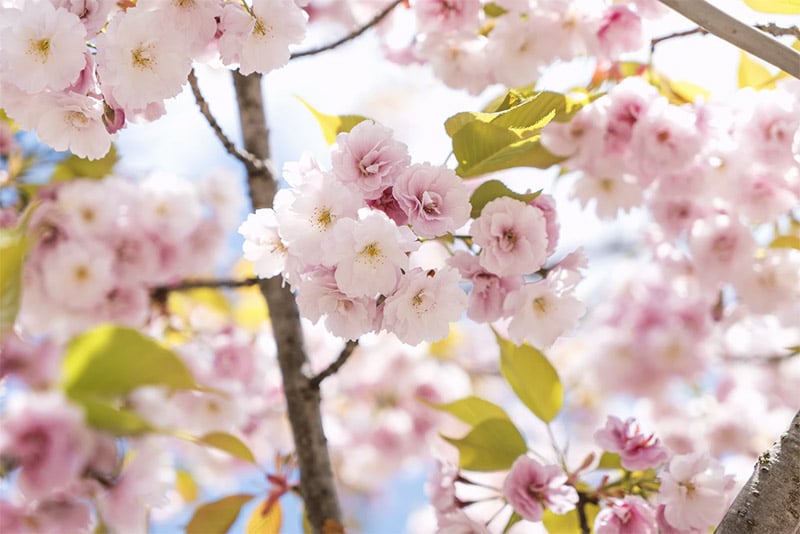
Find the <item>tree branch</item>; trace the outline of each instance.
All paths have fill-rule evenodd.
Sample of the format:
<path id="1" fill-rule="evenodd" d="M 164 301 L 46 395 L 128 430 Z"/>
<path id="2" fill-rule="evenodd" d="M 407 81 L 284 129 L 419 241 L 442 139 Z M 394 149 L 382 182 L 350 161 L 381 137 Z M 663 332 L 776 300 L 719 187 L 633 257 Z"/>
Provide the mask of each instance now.
<path id="1" fill-rule="evenodd" d="M 323 381 L 328 377 L 336 373 L 346 362 L 358 346 L 358 340 L 348 340 L 345 346 L 335 361 L 318 374 L 310 379 L 310 384 L 312 388 L 318 389 Z"/>
<path id="2" fill-rule="evenodd" d="M 708 34 L 708 31 L 700 27 L 696 27 L 691 29 L 683 31 L 677 32 L 652 39 L 650 46 L 651 52 L 655 51 L 656 46 L 662 42 L 677 38 L 683 37 L 695 34 L 706 35 Z"/>
<path id="3" fill-rule="evenodd" d="M 152 300 L 158 303 L 166 303 L 167 297 L 170 292 L 177 291 L 184 291 L 201 288 L 236 288 L 252 286 L 258 284 L 259 279 L 254 277 L 239 280 L 231 279 L 184 280 L 176 283 L 159 286 L 154 287 L 150 289 L 150 296 Z"/>
<path id="4" fill-rule="evenodd" d="M 280 276 L 259 281 L 260 289 L 267 303 L 277 350 L 277 354 L 300 473 L 300 489 L 311 526 L 315 532 L 322 532 L 326 522 L 329 527 L 343 524 L 333 472 L 322 425 L 319 390 L 311 387 L 310 380 L 302 371 L 308 364 L 299 315 L 295 299 L 289 288 L 282 283 Z M 233 78 L 245 148 L 263 161 L 269 161 L 269 145 L 265 109 L 262 97 L 260 75 L 243 76 L 234 70 Z M 248 168 L 249 193 L 254 209 L 271 207 L 277 187 L 276 178 L 269 164 L 259 168 Z"/>
<path id="5" fill-rule="evenodd" d="M 358 37 L 370 28 L 376 25 L 388 15 L 391 11 L 406 0 L 395 0 L 364 25 L 352 32 L 333 42 L 323 46 L 291 54 L 290 59 L 296 59 L 321 53 L 333 49 Z"/>
<path id="6" fill-rule="evenodd" d="M 716 531 L 720 534 L 745 534 L 758 533 L 781 534 L 794 534 L 800 531 L 800 411 L 798 411 L 788 429 L 774 445 L 759 457 L 753 473 L 732 504 Z"/>
<path id="7" fill-rule="evenodd" d="M 246 168 L 260 169 L 265 166 L 265 162 L 246 150 L 240 149 L 228 138 L 211 112 L 208 104 L 201 92 L 199 86 L 194 69 L 189 72 L 188 81 L 197 104 L 201 112 L 224 147 L 226 151 L 240 161 L 245 164 Z"/>
<path id="8" fill-rule="evenodd" d="M 800 30 L 797 26 L 787 27 L 781 27 L 772 22 L 767 24 L 756 24 L 754 27 L 762 31 L 770 34 L 774 36 L 793 36 L 798 39 L 800 39 Z"/>
<path id="9" fill-rule="evenodd" d="M 713 34 L 777 67 L 795 77 L 800 79 L 800 53 L 762 32 L 743 23 L 712 5 L 705 0 L 659 0 L 664 4 L 706 29 L 709 33 Z"/>

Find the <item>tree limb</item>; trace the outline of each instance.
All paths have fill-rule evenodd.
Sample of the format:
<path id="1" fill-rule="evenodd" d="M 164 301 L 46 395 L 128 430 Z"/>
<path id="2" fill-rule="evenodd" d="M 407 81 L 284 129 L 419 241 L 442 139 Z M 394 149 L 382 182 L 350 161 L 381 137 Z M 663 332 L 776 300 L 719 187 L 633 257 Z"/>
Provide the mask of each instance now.
<path id="1" fill-rule="evenodd" d="M 362 26 L 341 38 L 333 42 L 323 46 L 303 51 L 292 53 L 290 59 L 296 59 L 321 53 L 333 49 L 358 37 L 370 28 L 376 25 L 388 15 L 391 11 L 406 0 L 394 0 L 372 19 Z"/>
<path id="2" fill-rule="evenodd" d="M 345 346 L 335 361 L 318 374 L 310 379 L 310 384 L 312 388 L 318 389 L 323 381 L 330 376 L 336 373 L 346 362 L 358 346 L 358 340 L 348 340 Z"/>
<path id="3" fill-rule="evenodd" d="M 710 4 L 705 0 L 659 0 L 664 4 L 691 20 L 713 34 L 777 67 L 795 77 L 800 79 L 800 53 L 762 32 L 745 24 Z"/>
<path id="4" fill-rule="evenodd" d="M 288 287 L 284 285 L 281 276 L 259 281 L 259 287 L 267 303 L 278 355 L 289 419 L 293 434 L 300 475 L 300 489 L 309 521 L 315 532 L 322 532 L 324 525 L 341 525 L 342 521 L 332 468 L 322 425 L 319 390 L 311 387 L 310 380 L 302 371 L 308 364 L 299 315 L 295 299 Z M 263 161 L 269 161 L 269 145 L 264 104 L 262 99 L 260 75 L 243 76 L 234 70 L 233 77 L 245 148 Z M 277 187 L 276 177 L 268 164 L 261 168 L 248 168 L 249 191 L 254 209 L 271 207 Z"/>
<path id="5" fill-rule="evenodd" d="M 770 34 L 774 36 L 793 36 L 798 39 L 800 39 L 800 29 L 798 26 L 784 27 L 780 27 L 773 22 L 766 24 L 756 24 L 754 27 L 762 31 Z"/>
<path id="6" fill-rule="evenodd" d="M 696 34 L 707 35 L 708 31 L 700 27 L 696 27 L 691 29 L 683 31 L 673 33 L 652 39 L 650 45 L 651 52 L 655 51 L 656 46 L 662 42 L 677 38 L 683 37 Z"/>
<path id="7" fill-rule="evenodd" d="M 759 457 L 753 473 L 734 501 L 715 532 L 721 534 L 750 534 L 754 533 L 775 534 L 794 534 L 800 531 L 800 411 L 798 411 L 788 429 L 774 445 Z"/>

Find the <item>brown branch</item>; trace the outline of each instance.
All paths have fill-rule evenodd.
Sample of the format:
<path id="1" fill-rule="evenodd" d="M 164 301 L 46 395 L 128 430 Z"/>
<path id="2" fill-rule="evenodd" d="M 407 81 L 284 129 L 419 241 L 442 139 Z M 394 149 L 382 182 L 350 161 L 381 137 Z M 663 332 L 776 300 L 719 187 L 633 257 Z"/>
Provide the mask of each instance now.
<path id="1" fill-rule="evenodd" d="M 772 447 L 758 458 L 752 475 L 737 496 L 716 530 L 720 534 L 747 534 L 758 533 L 781 534 L 794 534 L 800 531 L 800 411 L 798 411 L 788 429 Z"/>
<path id="2" fill-rule="evenodd" d="M 310 383 L 312 388 L 318 389 L 323 381 L 330 376 L 336 373 L 346 362 L 358 346 L 358 340 L 348 340 L 345 346 L 335 361 L 318 374 L 311 378 Z"/>
<path id="3" fill-rule="evenodd" d="M 329 44 L 303 51 L 292 53 L 290 59 L 295 59 L 309 56 L 321 53 L 333 49 L 358 37 L 370 28 L 376 25 L 388 15 L 391 11 L 406 0 L 395 0 L 364 25 L 341 38 Z"/>
<path id="4" fill-rule="evenodd" d="M 238 148 L 223 131 L 216 119 L 213 115 L 207 102 L 201 93 L 196 75 L 193 68 L 188 75 L 188 81 L 196 102 L 202 114 L 227 152 L 243 163 L 248 168 L 259 169 L 265 166 L 265 162 L 246 150 Z"/>
<path id="5" fill-rule="evenodd" d="M 798 39 L 800 39 L 800 29 L 798 26 L 786 27 L 781 27 L 772 22 L 767 24 L 756 24 L 754 27 L 762 31 L 778 37 L 783 36 L 793 36 Z"/>
<path id="6" fill-rule="evenodd" d="M 710 33 L 719 37 L 795 77 L 800 79 L 800 53 L 770 36 L 740 21 L 704 0 L 661 0 L 659 1 L 704 28 Z"/>
<path id="7" fill-rule="evenodd" d="M 650 45 L 651 52 L 654 52 L 657 45 L 665 41 L 673 39 L 687 36 L 697 34 L 703 35 L 707 35 L 709 32 L 703 28 L 699 27 L 696 27 L 691 29 L 683 31 L 673 33 L 652 39 Z"/>
<path id="8" fill-rule="evenodd" d="M 151 300 L 157 303 L 166 303 L 168 294 L 175 291 L 186 291 L 201 288 L 232 288 L 249 287 L 258 284 L 259 279 L 254 277 L 239 280 L 229 279 L 184 280 L 176 283 L 159 286 L 154 287 L 150 289 L 150 296 Z"/>
<path id="9" fill-rule="evenodd" d="M 326 528 L 341 526 L 342 519 L 333 472 L 321 418 L 319 390 L 312 387 L 303 370 L 308 366 L 299 314 L 294 296 L 279 276 L 260 281 L 259 286 L 268 306 L 287 406 L 288 417 L 292 430 L 300 474 L 300 489 L 309 521 L 314 532 L 321 532 Z M 263 161 L 269 161 L 269 144 L 260 75 L 243 76 L 234 70 L 233 78 L 245 148 Z M 259 168 L 248 168 L 249 193 L 254 209 L 271 207 L 277 187 L 277 180 L 269 164 Z"/>

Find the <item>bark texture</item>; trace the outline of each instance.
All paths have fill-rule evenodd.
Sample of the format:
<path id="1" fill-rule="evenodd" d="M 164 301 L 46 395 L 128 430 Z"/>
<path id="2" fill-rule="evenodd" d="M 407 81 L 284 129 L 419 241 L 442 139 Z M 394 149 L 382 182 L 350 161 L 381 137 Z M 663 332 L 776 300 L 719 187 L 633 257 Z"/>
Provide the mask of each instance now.
<path id="1" fill-rule="evenodd" d="M 800 410 L 795 416 L 788 429 L 772 447 L 760 456 L 755 466 L 753 474 L 735 499 L 716 531 L 720 534 L 794 534 L 800 532 Z"/>
<path id="2" fill-rule="evenodd" d="M 319 389 L 314 387 L 304 371 L 308 364 L 296 301 L 288 286 L 283 286 L 280 276 L 259 282 L 260 289 L 267 303 L 275 339 L 290 422 L 292 428 L 301 478 L 300 487 L 309 521 L 315 532 L 322 532 L 325 521 L 334 521 L 327 526 L 334 530 L 342 521 L 334 477 L 322 424 Z M 269 144 L 265 110 L 262 96 L 261 75 L 242 76 L 235 70 L 233 76 L 240 117 L 245 149 L 265 162 L 269 162 Z M 264 165 L 246 164 L 250 196 L 254 209 L 271 207 L 277 187 L 277 178 L 268 163 Z"/>
<path id="3" fill-rule="evenodd" d="M 711 33 L 781 69 L 796 78 L 800 78 L 800 54 L 796 51 L 762 32 L 743 23 L 719 9 L 704 0 L 659 0 L 664 4 L 691 20 Z"/>

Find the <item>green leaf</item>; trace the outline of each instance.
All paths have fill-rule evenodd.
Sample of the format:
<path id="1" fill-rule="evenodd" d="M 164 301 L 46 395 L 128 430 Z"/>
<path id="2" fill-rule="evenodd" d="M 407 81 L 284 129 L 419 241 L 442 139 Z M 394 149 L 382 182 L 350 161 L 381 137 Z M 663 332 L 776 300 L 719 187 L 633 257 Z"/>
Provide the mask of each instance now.
<path id="1" fill-rule="evenodd" d="M 743 51 L 740 51 L 740 60 L 738 68 L 738 88 L 751 87 L 757 89 L 774 89 L 776 86 L 775 82 L 776 78 L 768 69 L 753 59 L 750 55 Z"/>
<path id="2" fill-rule="evenodd" d="M 84 410 L 87 424 L 93 428 L 104 431 L 118 437 L 140 435 L 158 430 L 145 419 L 137 413 L 131 410 L 117 407 L 109 401 L 100 400 L 89 395 L 71 395 L 71 399 L 82 406 Z"/>
<path id="3" fill-rule="evenodd" d="M 63 387 L 70 397 L 85 397 L 90 396 L 112 398 L 125 395 L 142 386 L 163 386 L 173 390 L 198 388 L 191 373 L 180 358 L 172 351 L 134 329 L 110 325 L 102 325 L 73 338 L 67 347 L 63 361 Z"/>
<path id="4" fill-rule="evenodd" d="M 465 178 L 514 167 L 525 167 L 546 168 L 565 159 L 552 154 L 540 144 L 539 135 L 541 129 L 553 120 L 566 121 L 584 105 L 590 101 L 589 97 L 578 99 L 557 93 L 547 92 L 538 92 L 526 97 L 524 92 L 510 91 L 502 102 L 496 105 L 497 111 L 487 112 L 468 112 L 456 114 L 446 121 L 445 129 L 453 141 L 453 152 L 459 164 L 456 173 Z"/>
<path id="5" fill-rule="evenodd" d="M 237 458 L 247 461 L 254 464 L 257 463 L 253 454 L 247 445 L 234 435 L 222 432 L 211 432 L 195 440 L 197 443 L 207 445 L 226 452 Z"/>
<path id="6" fill-rule="evenodd" d="M 494 2 L 489 3 L 484 5 L 483 8 L 485 15 L 489 17 L 494 18 L 504 15 L 508 11 L 503 8 Z"/>
<path id="7" fill-rule="evenodd" d="M 744 3 L 754 10 L 765 13 L 780 14 L 800 14 L 800 0 L 744 0 Z"/>
<path id="8" fill-rule="evenodd" d="M 56 165 L 50 181 L 57 182 L 68 181 L 77 178 L 101 179 L 112 173 L 114 166 L 119 159 L 115 146 L 112 144 L 107 154 L 100 159 L 92 160 L 71 155 Z"/>
<path id="9" fill-rule="evenodd" d="M 429 406 L 435 409 L 449 414 L 472 426 L 476 426 L 486 420 L 493 419 L 505 419 L 510 421 L 509 417 L 503 408 L 489 401 L 474 396 L 470 396 L 449 403 L 439 404 L 430 403 L 422 401 Z"/>
<path id="10" fill-rule="evenodd" d="M 186 534 L 225 534 L 230 528 L 236 520 L 243 506 L 248 502 L 254 498 L 254 495 L 244 494 L 238 494 L 222 498 L 222 499 L 198 507 L 185 529 Z"/>
<path id="11" fill-rule="evenodd" d="M 555 514 L 550 509 L 545 509 L 542 521 L 544 526 L 550 534 L 577 534 L 582 532 L 578 512 L 574 509 L 567 513 L 562 515 Z M 599 506 L 591 503 L 584 503 L 584 510 L 589 527 L 591 528 L 600 509 Z"/>
<path id="12" fill-rule="evenodd" d="M 609 452 L 605 451 L 601 456 L 597 468 L 600 469 L 622 469 L 621 462 L 621 458 L 619 454 Z"/>
<path id="13" fill-rule="evenodd" d="M 30 241 L 26 234 L 31 215 L 36 206 L 32 205 L 25 212 L 15 227 L 11 228 L 0 228 L 0 345 L 2 345 L 7 335 L 11 333 L 21 304 L 22 282 L 22 275 L 25 255 L 29 246 Z"/>
<path id="14" fill-rule="evenodd" d="M 537 349 L 527 344 L 517 347 L 511 342 L 504 339 L 495 333 L 500 349 L 500 367 L 503 375 L 521 401 L 540 419 L 546 423 L 552 421 L 560 411 L 563 401 L 563 387 L 555 369 L 546 357 Z"/>
<path id="15" fill-rule="evenodd" d="M 270 502 L 270 499 L 266 499 L 255 508 L 252 512 L 245 528 L 245 534 L 279 534 L 282 526 L 282 509 L 279 501 L 274 501 Z M 269 509 L 265 511 L 267 505 L 269 505 Z"/>
<path id="16" fill-rule="evenodd" d="M 335 143 L 338 134 L 350 132 L 356 125 L 365 120 L 371 120 L 366 117 L 358 115 L 329 115 L 319 112 L 307 102 L 298 96 L 298 100 L 312 113 L 317 120 L 321 128 L 325 140 L 329 145 Z"/>
<path id="17" fill-rule="evenodd" d="M 776 237 L 770 244 L 769 247 L 772 248 L 792 248 L 800 250 L 800 237 L 789 235 L 784 235 Z"/>
<path id="18" fill-rule="evenodd" d="M 505 534 L 517 523 L 522 520 L 522 518 L 517 512 L 513 512 L 502 532 Z"/>
<path id="19" fill-rule="evenodd" d="M 524 438 L 514 424 L 507 419 L 488 419 L 478 424 L 464 437 L 459 439 L 441 436 L 447 441 L 456 447 L 459 452 L 459 467 L 469 470 L 480 471 L 496 471 L 510 468 L 516 459 L 527 452 L 527 448 Z"/>
<path id="20" fill-rule="evenodd" d="M 471 218 L 478 218 L 486 204 L 500 197 L 510 197 L 526 203 L 530 203 L 541 194 L 541 190 L 533 193 L 520 194 L 515 192 L 508 188 L 505 184 L 498 180 L 489 180 L 480 185 L 473 193 L 470 199 L 470 203 L 472 207 Z"/>

